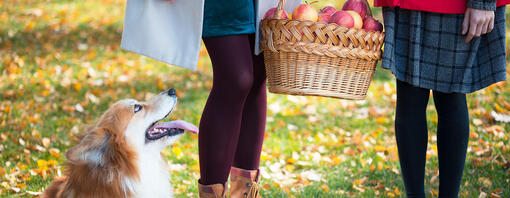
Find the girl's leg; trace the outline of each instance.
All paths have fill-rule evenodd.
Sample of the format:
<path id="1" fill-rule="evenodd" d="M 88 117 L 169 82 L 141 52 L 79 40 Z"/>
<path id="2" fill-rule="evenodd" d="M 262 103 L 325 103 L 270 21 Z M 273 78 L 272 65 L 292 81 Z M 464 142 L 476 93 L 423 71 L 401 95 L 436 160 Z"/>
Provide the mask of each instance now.
<path id="1" fill-rule="evenodd" d="M 253 85 L 253 72 L 252 52 L 250 48 L 250 43 L 248 35 L 235 35 L 231 36 L 208 38 L 202 39 L 209 53 L 213 67 L 213 85 L 200 121 L 199 146 L 200 174 L 201 174 L 200 183 L 205 185 L 221 183 L 224 184 L 227 180 L 237 146 L 241 125 L 243 110 L 247 98 Z"/>
<path id="2" fill-rule="evenodd" d="M 253 85 L 247 98 L 244 107 L 242 115 L 241 129 L 234 160 L 233 165 L 238 168 L 249 170 L 256 170 L 259 168 L 260 156 L 264 138 L 266 119 L 267 102 L 266 89 L 266 79 L 264 63 L 262 54 L 255 56 L 252 52 L 253 62 Z M 254 44 L 254 36 L 253 33 L 250 37 L 250 44 Z"/>
<path id="3" fill-rule="evenodd" d="M 405 82 L 397 80 L 397 98 L 395 122 L 395 130 L 402 175 L 406 189 L 407 197 L 411 198 L 418 197 L 425 197 L 424 188 L 424 178 L 426 155 L 428 136 L 427 132 L 426 111 L 430 90 L 421 88 L 415 87 Z"/>
<path id="4" fill-rule="evenodd" d="M 448 93 L 434 92 L 434 100 L 438 115 L 438 125 L 437 136 L 439 167 L 439 197 L 458 197 L 459 188 L 461 183 L 462 175 L 465 163 L 467 149 L 469 136 L 469 118 L 466 99 L 466 95 L 458 93 Z"/>

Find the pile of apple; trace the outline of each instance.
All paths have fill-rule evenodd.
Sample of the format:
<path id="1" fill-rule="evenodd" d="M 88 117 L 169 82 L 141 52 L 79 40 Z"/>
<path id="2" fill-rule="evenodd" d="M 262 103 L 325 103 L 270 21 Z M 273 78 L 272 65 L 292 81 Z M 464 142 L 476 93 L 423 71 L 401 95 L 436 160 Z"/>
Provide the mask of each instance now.
<path id="1" fill-rule="evenodd" d="M 308 4 L 301 4 L 296 7 L 292 13 L 292 20 L 311 21 L 322 23 L 333 23 L 350 28 L 363 29 L 367 31 L 383 31 L 383 25 L 371 16 L 371 12 L 368 3 L 364 0 L 347 0 L 343 6 L 341 11 L 332 6 L 327 6 L 323 8 L 318 12 L 316 11 L 314 7 Z M 271 8 L 265 13 L 264 18 L 272 18 L 277 8 Z M 289 19 L 289 16 L 284 10 L 279 18 L 284 19 Z"/>

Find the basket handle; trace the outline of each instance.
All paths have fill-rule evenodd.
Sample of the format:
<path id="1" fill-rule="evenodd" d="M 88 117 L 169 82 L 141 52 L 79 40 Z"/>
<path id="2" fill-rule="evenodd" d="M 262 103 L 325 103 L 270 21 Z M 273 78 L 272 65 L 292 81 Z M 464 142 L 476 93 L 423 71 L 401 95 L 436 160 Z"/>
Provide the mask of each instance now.
<path id="1" fill-rule="evenodd" d="M 279 2 L 277 6 L 276 10 L 272 18 L 273 19 L 281 19 L 281 16 L 284 10 L 284 5 L 286 4 L 286 0 L 279 0 Z M 267 40 L 267 46 L 270 51 L 274 52 L 278 52 L 274 46 L 273 43 L 273 34 L 270 30 L 269 33 Z"/>
<path id="2" fill-rule="evenodd" d="M 284 5 L 286 4 L 286 0 L 280 0 L 278 4 L 277 8 L 273 16 L 273 19 L 281 19 L 281 16 L 284 9 Z"/>

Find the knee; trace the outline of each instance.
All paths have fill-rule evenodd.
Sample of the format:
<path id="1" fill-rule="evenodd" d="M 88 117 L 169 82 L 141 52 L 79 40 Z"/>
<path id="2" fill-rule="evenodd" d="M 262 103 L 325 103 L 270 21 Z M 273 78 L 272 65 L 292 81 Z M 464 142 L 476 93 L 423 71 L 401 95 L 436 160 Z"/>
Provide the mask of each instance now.
<path id="1" fill-rule="evenodd" d="M 467 119 L 468 114 L 468 110 L 466 98 L 465 94 L 460 94 L 452 93 L 448 94 L 436 92 L 434 92 L 434 100 L 437 113 L 440 120 L 449 120 L 451 119 L 455 120 L 462 119 Z"/>
<path id="2" fill-rule="evenodd" d="M 244 96 L 248 95 L 250 91 L 254 84 L 254 80 L 253 75 L 249 72 L 239 72 L 239 73 L 232 75 L 226 79 L 222 79 L 221 87 L 223 87 L 227 91 L 231 93 L 235 93 L 240 96 Z"/>
<path id="3" fill-rule="evenodd" d="M 254 83 L 254 79 L 252 73 L 250 72 L 241 72 L 233 78 L 232 85 L 233 88 L 243 93 L 245 93 L 247 94 L 251 89 Z"/>

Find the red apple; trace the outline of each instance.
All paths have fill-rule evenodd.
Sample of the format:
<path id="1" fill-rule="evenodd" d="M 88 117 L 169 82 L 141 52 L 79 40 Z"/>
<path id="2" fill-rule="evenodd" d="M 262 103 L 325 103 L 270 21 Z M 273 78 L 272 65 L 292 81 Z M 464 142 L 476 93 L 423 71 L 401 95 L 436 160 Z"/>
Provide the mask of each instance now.
<path id="1" fill-rule="evenodd" d="M 268 10 L 265 14 L 263 18 L 265 19 L 268 18 L 273 18 L 274 14 L 275 13 L 277 8 L 275 7 L 276 8 L 272 8 Z M 280 19 L 289 19 L 288 13 L 284 10 L 283 11 L 281 15 Z"/>
<path id="2" fill-rule="evenodd" d="M 292 13 L 292 16 L 293 20 L 296 20 L 305 21 L 307 20 L 316 22 L 318 18 L 318 14 L 314 7 L 308 4 L 301 4 L 297 6 Z"/>
<path id="3" fill-rule="evenodd" d="M 379 22 L 373 18 L 371 17 L 367 17 L 363 22 L 363 26 L 362 28 L 368 31 L 383 31 L 383 25 Z"/>
<path id="4" fill-rule="evenodd" d="M 348 12 L 344 11 L 338 11 L 331 15 L 331 16 L 329 20 L 329 23 L 335 23 L 341 26 L 344 26 L 350 28 L 354 27 L 354 20 L 353 18 Z"/>
<path id="5" fill-rule="evenodd" d="M 327 6 L 323 8 L 322 8 L 319 13 L 319 15 L 331 15 L 337 11 L 335 7 L 331 6 Z"/>
<path id="6" fill-rule="evenodd" d="M 371 12 L 368 3 L 364 0 L 347 0 L 344 4 L 342 10 L 347 11 L 347 10 L 351 10 L 356 12 L 362 17 L 360 18 L 365 18 L 367 15 L 368 13 L 368 16 L 371 16 Z"/>
<path id="7" fill-rule="evenodd" d="M 317 22 L 322 23 L 323 23 L 327 24 L 329 21 L 331 15 L 323 14 L 321 15 L 319 15 L 318 18 Z"/>
<path id="8" fill-rule="evenodd" d="M 363 20 L 360 15 L 356 12 L 351 10 L 347 11 L 345 12 L 347 12 L 353 17 L 354 21 L 354 28 L 358 29 L 362 29 L 363 25 Z"/>

